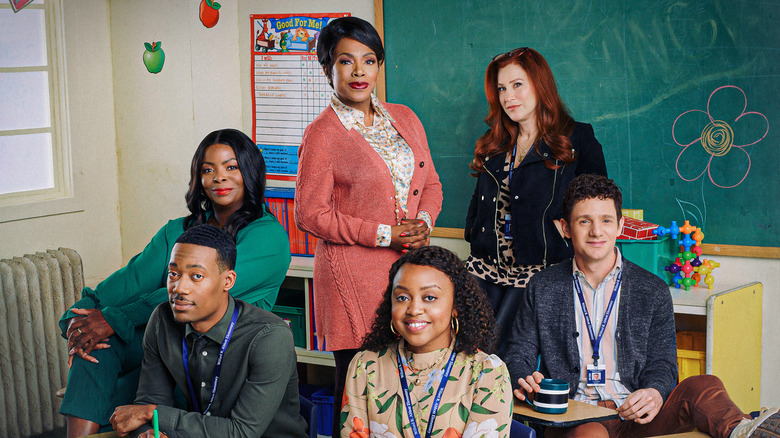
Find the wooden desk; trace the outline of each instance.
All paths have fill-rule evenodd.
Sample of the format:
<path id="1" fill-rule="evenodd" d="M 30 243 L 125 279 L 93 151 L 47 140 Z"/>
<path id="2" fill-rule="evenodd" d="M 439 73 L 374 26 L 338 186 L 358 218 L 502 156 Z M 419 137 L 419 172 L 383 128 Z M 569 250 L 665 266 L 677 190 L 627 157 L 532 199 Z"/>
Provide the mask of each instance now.
<path id="1" fill-rule="evenodd" d="M 514 398 L 513 414 L 521 420 L 552 427 L 569 427 L 578 425 L 584 423 L 596 421 L 604 421 L 618 419 L 619 417 L 615 410 L 570 399 L 568 402 L 568 410 L 563 414 L 548 414 L 536 412 L 530 405 L 525 402 Z"/>

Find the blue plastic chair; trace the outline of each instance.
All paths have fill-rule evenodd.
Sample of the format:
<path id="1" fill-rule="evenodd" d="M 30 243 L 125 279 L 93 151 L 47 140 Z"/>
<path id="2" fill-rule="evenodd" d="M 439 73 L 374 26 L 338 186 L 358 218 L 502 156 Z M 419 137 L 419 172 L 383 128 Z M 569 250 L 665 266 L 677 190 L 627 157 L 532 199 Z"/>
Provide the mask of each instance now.
<path id="1" fill-rule="evenodd" d="M 318 429 L 317 424 L 317 409 L 316 405 L 309 400 L 299 394 L 300 412 L 301 416 L 306 420 L 307 425 L 307 429 L 306 431 L 309 437 L 310 438 L 317 438 L 317 433 Z"/>
<path id="2" fill-rule="evenodd" d="M 512 420 L 510 431 L 510 438 L 536 438 L 536 432 L 531 428 L 516 420 Z"/>

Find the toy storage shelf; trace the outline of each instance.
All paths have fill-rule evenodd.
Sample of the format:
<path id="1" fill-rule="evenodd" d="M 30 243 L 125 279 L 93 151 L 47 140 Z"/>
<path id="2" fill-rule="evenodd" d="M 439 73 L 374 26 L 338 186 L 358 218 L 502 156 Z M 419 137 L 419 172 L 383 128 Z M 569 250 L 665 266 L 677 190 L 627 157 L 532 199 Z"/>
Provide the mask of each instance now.
<path id="1" fill-rule="evenodd" d="M 740 285 L 715 282 L 715 289 L 693 287 L 688 291 L 670 286 L 679 331 L 681 322 L 686 323 L 700 321 L 702 327 L 706 327 L 706 373 L 718 376 L 723 382 L 733 401 L 746 413 L 760 408 L 760 400 L 762 321 L 762 284 L 758 282 Z"/>
<path id="2" fill-rule="evenodd" d="M 310 317 L 312 308 L 310 288 L 313 275 L 313 267 L 314 257 L 293 256 L 292 260 L 287 272 L 287 277 L 301 279 L 303 284 L 302 292 L 305 298 L 306 331 L 307 345 L 313 345 L 313 341 L 311 337 L 312 330 L 311 329 L 312 318 Z M 297 360 L 301 363 L 329 366 L 335 366 L 334 358 L 332 353 L 296 347 Z"/>

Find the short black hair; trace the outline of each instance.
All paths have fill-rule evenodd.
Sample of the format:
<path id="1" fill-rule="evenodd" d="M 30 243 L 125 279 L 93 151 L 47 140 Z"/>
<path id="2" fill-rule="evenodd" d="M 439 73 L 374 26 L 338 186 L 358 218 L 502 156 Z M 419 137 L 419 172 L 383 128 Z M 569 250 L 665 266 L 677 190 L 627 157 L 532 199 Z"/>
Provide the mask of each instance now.
<path id="1" fill-rule="evenodd" d="M 432 267 L 447 275 L 454 287 L 453 307 L 458 313 L 459 328 L 456 338 L 455 352 L 463 351 L 467 354 L 474 354 L 478 350 L 492 354 L 495 344 L 495 319 L 488 299 L 473 275 L 469 273 L 463 262 L 452 252 L 444 248 L 436 246 L 426 246 L 406 253 L 393 264 L 389 272 L 389 282 L 378 309 L 370 332 L 365 336 L 361 349 L 377 351 L 396 341 L 398 337 L 391 332 L 390 327 L 391 322 L 393 281 L 400 268 L 406 264 Z"/>
<path id="2" fill-rule="evenodd" d="M 337 45 L 342 38 L 349 38 L 358 41 L 371 49 L 375 54 L 378 62 L 380 66 L 384 60 L 384 50 L 381 38 L 374 27 L 366 21 L 357 17 L 342 17 L 330 21 L 321 31 L 317 44 L 317 54 L 319 63 L 328 73 L 329 83 L 330 81 L 330 73 L 334 64 L 333 53 Z"/>
<path id="3" fill-rule="evenodd" d="M 234 269 L 237 255 L 236 243 L 231 235 L 225 231 L 219 228 L 205 224 L 195 226 L 186 230 L 176 239 L 175 243 L 191 244 L 213 248 L 217 251 L 217 262 L 221 273 L 228 269 Z"/>
<path id="4" fill-rule="evenodd" d="M 613 180 L 601 175 L 587 174 L 583 174 L 574 178 L 569 185 L 563 197 L 563 217 L 567 223 L 571 223 L 571 214 L 574 207 L 578 202 L 588 199 L 597 198 L 603 200 L 609 199 L 613 200 L 616 210 L 616 218 L 619 219 L 622 215 L 622 196 L 621 189 L 617 186 Z"/>

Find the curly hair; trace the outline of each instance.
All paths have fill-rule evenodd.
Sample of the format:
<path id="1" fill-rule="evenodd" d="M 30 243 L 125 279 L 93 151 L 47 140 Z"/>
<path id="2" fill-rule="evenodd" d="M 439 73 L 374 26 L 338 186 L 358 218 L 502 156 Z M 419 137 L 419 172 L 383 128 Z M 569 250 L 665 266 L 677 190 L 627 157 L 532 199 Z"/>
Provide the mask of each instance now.
<path id="1" fill-rule="evenodd" d="M 361 349 L 365 350 L 378 351 L 399 339 L 390 331 L 393 285 L 394 279 L 401 267 L 407 263 L 416 265 L 433 267 L 448 276 L 454 287 L 454 307 L 458 314 L 459 331 L 456 335 L 455 351 L 473 354 L 478 350 L 490 353 L 494 352 L 495 336 L 495 321 L 492 309 L 486 296 L 474 278 L 467 270 L 462 261 L 452 252 L 444 248 L 436 246 L 426 246 L 406 253 L 393 264 L 389 272 L 388 285 L 378 309 L 371 330 L 364 339 Z"/>
<path id="2" fill-rule="evenodd" d="M 574 178 L 569 185 L 563 197 L 563 203 L 562 207 L 563 217 L 567 223 L 571 223 L 571 214 L 574 207 L 578 202 L 588 199 L 597 198 L 601 200 L 611 199 L 614 203 L 616 210 L 616 217 L 619 219 L 622 215 L 622 195 L 621 190 L 612 179 L 600 175 L 590 174 L 581 174 Z"/>
<path id="3" fill-rule="evenodd" d="M 189 188 L 185 197 L 190 214 L 185 221 L 185 228 L 207 223 L 207 213 L 213 212 L 213 207 L 209 199 L 204 192 L 201 180 L 201 169 L 206 149 L 210 146 L 216 144 L 224 144 L 231 147 L 236 155 L 236 159 L 244 182 L 244 195 L 243 206 L 229 217 L 224 229 L 235 238 L 238 232 L 245 226 L 264 215 L 266 176 L 266 167 L 264 159 L 257 145 L 244 133 L 235 129 L 221 129 L 209 133 L 201 142 L 195 152 L 191 163 Z"/>
<path id="4" fill-rule="evenodd" d="M 485 93 L 490 111 L 484 120 L 490 128 L 476 143 L 474 159 L 469 167 L 478 173 L 484 171 L 484 158 L 507 152 L 513 148 L 520 133 L 519 124 L 510 119 L 504 110 L 499 99 L 497 82 L 498 70 L 511 64 L 516 64 L 525 71 L 537 98 L 536 118 L 539 135 L 533 146 L 535 150 L 539 151 L 539 138 L 546 143 L 552 153 L 552 157 L 543 163 L 548 169 L 558 169 L 562 164 L 569 164 L 577 160 L 569 137 L 574 129 L 575 123 L 558 92 L 554 77 L 550 67 L 542 55 L 530 48 L 520 48 L 498 57 L 487 66 L 485 78 Z"/>

